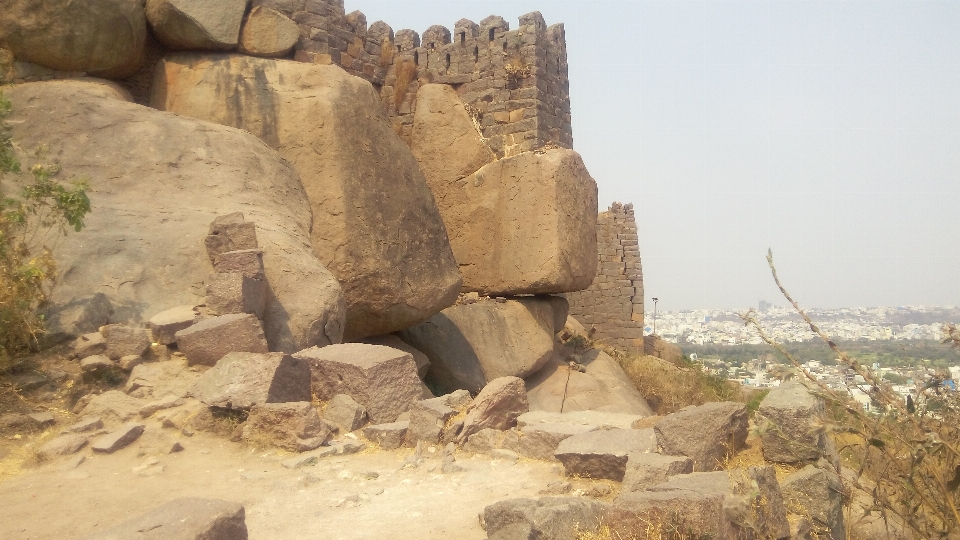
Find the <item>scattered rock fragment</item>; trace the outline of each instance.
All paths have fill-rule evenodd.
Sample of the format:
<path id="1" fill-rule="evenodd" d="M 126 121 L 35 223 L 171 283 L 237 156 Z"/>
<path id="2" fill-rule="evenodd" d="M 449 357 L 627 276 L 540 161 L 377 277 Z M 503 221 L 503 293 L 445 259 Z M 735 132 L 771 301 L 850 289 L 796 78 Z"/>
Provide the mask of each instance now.
<path id="1" fill-rule="evenodd" d="M 205 304 L 210 314 L 215 315 L 221 315 L 243 313 L 252 314 L 259 319 L 263 319 L 267 296 L 267 285 L 265 280 L 247 276 L 238 272 L 213 274 L 206 290 Z"/>
<path id="2" fill-rule="evenodd" d="M 117 367 L 126 372 L 130 372 L 137 366 L 145 362 L 142 356 L 133 355 L 129 355 L 120 358 L 117 363 Z"/>
<path id="3" fill-rule="evenodd" d="M 37 457 L 42 460 L 52 459 L 57 456 L 75 454 L 88 444 L 88 439 L 84 436 L 72 433 L 61 435 L 44 444 L 37 452 Z"/>
<path id="4" fill-rule="evenodd" d="M 459 436 L 460 440 L 464 441 L 471 435 L 483 429 L 508 429 L 515 426 L 519 416 L 529 411 L 524 381 L 516 377 L 502 377 L 493 380 L 485 386 L 468 408 L 463 429 Z"/>
<path id="5" fill-rule="evenodd" d="M 634 452 L 655 452 L 657 448 L 656 437 L 652 429 L 632 430 L 612 429 L 593 431 L 572 436 L 561 441 L 554 456 L 563 463 L 566 475 L 619 481 L 623 480 L 629 455 Z"/>
<path id="6" fill-rule="evenodd" d="M 182 405 L 184 402 L 183 398 L 173 395 L 168 395 L 160 399 L 149 403 L 140 408 L 139 413 L 141 417 L 146 418 L 160 410 L 176 407 Z"/>
<path id="7" fill-rule="evenodd" d="M 264 353 L 268 352 L 268 345 L 260 322 L 256 316 L 248 314 L 228 314 L 204 320 L 176 333 L 177 344 L 179 349 L 186 357 L 190 365 L 214 365 L 228 353 L 235 352 Z"/>
<path id="8" fill-rule="evenodd" d="M 245 521 L 244 507 L 240 504 L 216 499 L 180 498 L 138 516 L 105 531 L 85 537 L 80 540 L 112 540 L 124 538 L 136 538 L 140 540 L 247 540 L 248 536 Z"/>
<path id="9" fill-rule="evenodd" d="M 256 223 L 245 221 L 243 213 L 237 212 L 218 217 L 210 224 L 208 235 L 204 241 L 207 252 L 212 263 L 220 254 L 233 251 L 250 250 L 255 250 L 259 248 L 256 232 Z"/>
<path id="10" fill-rule="evenodd" d="M 583 532 L 596 532 L 600 524 L 600 518 L 606 506 L 603 502 L 577 497 L 545 497 L 538 499 L 513 499 L 499 502 L 486 507 L 480 515 L 481 525 L 487 532 L 489 539 L 509 526 L 526 525 L 534 532 L 533 538 L 539 538 L 557 540 L 576 540 Z M 512 536 L 502 536 L 502 538 L 515 538 Z"/>
<path id="11" fill-rule="evenodd" d="M 242 432 L 243 441 L 263 447 L 272 446 L 295 452 L 302 452 L 314 450 L 327 442 L 333 431 L 332 426 L 322 420 L 310 402 L 299 402 L 295 403 L 273 403 L 257 404 L 252 407 Z"/>
<path id="12" fill-rule="evenodd" d="M 94 396 L 82 410 L 81 414 L 84 416 L 96 416 L 106 421 L 115 422 L 126 422 L 137 416 L 143 403 L 139 400 L 129 396 L 120 391 L 112 390 L 99 395 Z"/>
<path id="13" fill-rule="evenodd" d="M 115 431 L 98 438 L 90 447 L 96 452 L 105 453 L 112 453 L 127 446 L 139 438 L 143 434 L 146 425 L 132 422 L 124 425 Z"/>
<path id="14" fill-rule="evenodd" d="M 338 394 L 328 403 L 324 411 L 323 418 L 340 427 L 343 432 L 352 432 L 362 427 L 366 422 L 367 415 L 366 410 L 351 397 L 344 394 Z"/>
<path id="15" fill-rule="evenodd" d="M 92 333 L 84 334 L 77 338 L 74 344 L 74 355 L 79 358 L 84 358 L 90 356 L 105 354 L 107 350 L 107 345 L 106 340 L 100 332 L 94 332 Z"/>
<path id="16" fill-rule="evenodd" d="M 310 384 L 311 374 L 307 363 L 300 359 L 281 353 L 268 353 L 264 354 L 245 352 L 228 353 L 215 366 L 204 373 L 189 389 L 188 395 L 196 398 L 209 406 L 231 409 L 247 410 L 254 406 L 270 403 L 302 402 L 311 400 Z"/>
<path id="17" fill-rule="evenodd" d="M 410 412 L 409 428 L 407 434 L 406 444 L 412 446 L 420 442 L 430 445 L 438 443 L 449 420 L 457 414 L 456 410 L 446 405 L 443 397 L 419 401 L 411 407 Z"/>
<path id="18" fill-rule="evenodd" d="M 89 373 L 104 370 L 109 370 L 118 367 L 116 363 L 105 355 L 92 355 L 81 360 L 80 365 L 82 371 Z"/>
<path id="19" fill-rule="evenodd" d="M 378 444 L 383 450 L 390 450 L 398 448 L 404 443 L 409 425 L 409 421 L 402 421 L 393 423 L 372 425 L 362 429 L 363 436 L 368 440 Z"/>
<path id="20" fill-rule="evenodd" d="M 82 419 L 78 422 L 68 427 L 64 431 L 64 433 L 83 433 L 92 432 L 103 428 L 104 425 L 102 420 L 98 417 L 89 417 Z"/>
<path id="21" fill-rule="evenodd" d="M 655 425 L 657 440 L 664 454 L 690 457 L 694 463 L 694 472 L 718 470 L 726 457 L 733 454 L 745 445 L 748 428 L 748 416 L 745 404 L 729 402 L 715 402 L 697 406 L 688 406 L 673 414 L 666 416 Z"/>
<path id="22" fill-rule="evenodd" d="M 820 419 L 823 409 L 822 403 L 800 383 L 788 383 L 770 391 L 760 404 L 757 414 L 757 421 L 760 428 L 762 449 L 765 460 L 782 463 L 794 463 L 813 462 L 823 456 L 824 438 L 823 424 Z"/>
<path id="23" fill-rule="evenodd" d="M 787 476 L 781 484 L 781 488 L 785 505 L 789 512 L 806 518 L 810 520 L 814 530 L 825 533 L 822 537 L 837 539 L 845 538 L 843 503 L 843 486 L 839 476 L 835 472 L 812 465 L 808 465 L 799 471 Z"/>
<path id="24" fill-rule="evenodd" d="M 693 462 L 690 458 L 677 456 L 668 456 L 650 452 L 634 452 L 629 455 L 622 484 L 622 492 L 638 491 L 667 481 L 669 477 L 679 474 L 688 474 L 693 472 Z"/>
<path id="25" fill-rule="evenodd" d="M 153 340 L 158 343 L 165 345 L 170 345 L 176 343 L 176 332 L 187 328 L 193 324 L 198 317 L 193 306 L 189 305 L 177 306 L 154 315 L 148 322 L 148 326 L 151 330 Z"/>
<path id="26" fill-rule="evenodd" d="M 105 337 L 107 345 L 105 355 L 112 360 L 118 360 L 125 356 L 132 355 L 141 356 L 147 352 L 151 343 L 150 337 L 147 330 L 120 324 L 106 325 L 100 329 L 100 333 Z"/>

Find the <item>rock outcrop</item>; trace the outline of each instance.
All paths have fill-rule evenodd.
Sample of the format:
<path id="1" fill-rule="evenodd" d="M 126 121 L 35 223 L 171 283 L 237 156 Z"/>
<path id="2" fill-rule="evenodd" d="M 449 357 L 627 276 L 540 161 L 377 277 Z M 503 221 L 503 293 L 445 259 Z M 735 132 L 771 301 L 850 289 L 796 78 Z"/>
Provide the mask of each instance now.
<path id="1" fill-rule="evenodd" d="M 145 14 L 141 0 L 87 0 L 80 2 L 69 0 L 5 0 L 0 19 L 0 47 L 9 48 L 18 60 L 30 62 L 56 70 L 71 72 L 83 72 L 96 76 L 121 79 L 132 74 L 140 67 L 147 33 Z"/>
<path id="2" fill-rule="evenodd" d="M 176 305 L 198 305 L 205 291 L 203 283 L 212 270 L 204 245 L 205 234 L 213 218 L 241 210 L 256 223 L 270 289 L 263 327 L 271 350 L 293 351 L 342 341 L 344 306 L 339 285 L 313 253 L 310 237 L 310 208 L 295 170 L 272 150 L 248 133 L 160 112 L 124 101 L 125 92 L 99 80 L 27 83 L 4 90 L 13 105 L 14 136 L 23 148 L 33 148 L 42 143 L 67 174 L 87 177 L 95 210 L 86 217 L 81 241 L 61 241 L 54 252 L 61 278 L 53 293 L 47 320 L 51 337 L 88 333 L 109 322 L 140 323 Z M 50 125 L 56 125 L 58 137 L 50 137 Z"/>
<path id="3" fill-rule="evenodd" d="M 571 292 L 587 288 L 595 278 L 597 266 L 597 186 L 587 171 L 579 155 L 571 150 L 553 149 L 522 154 L 490 163 L 466 178 L 432 186 L 457 261 L 463 276 L 463 290 L 489 295 L 544 294 Z"/>
<path id="4" fill-rule="evenodd" d="M 250 131 L 278 151 L 296 167 L 310 203 L 313 219 L 312 242 L 315 253 L 340 281 L 347 304 L 346 340 L 393 332 L 416 324 L 453 304 L 462 284 L 442 220 L 431 193 L 409 148 L 394 134 L 383 112 L 382 104 L 371 85 L 337 67 L 241 56 L 180 54 L 166 57 L 159 67 L 151 101 L 155 108 Z"/>
<path id="5" fill-rule="evenodd" d="M 430 360 L 431 366 L 426 379 L 445 392 L 461 389 L 478 392 L 490 381 L 496 378 L 510 376 L 524 378 L 536 372 L 550 360 L 554 350 L 555 318 L 561 306 L 565 318 L 565 302 L 558 304 L 549 298 L 534 297 L 512 299 L 499 302 L 490 300 L 448 308 L 421 324 L 398 333 L 402 339 L 424 353 Z"/>

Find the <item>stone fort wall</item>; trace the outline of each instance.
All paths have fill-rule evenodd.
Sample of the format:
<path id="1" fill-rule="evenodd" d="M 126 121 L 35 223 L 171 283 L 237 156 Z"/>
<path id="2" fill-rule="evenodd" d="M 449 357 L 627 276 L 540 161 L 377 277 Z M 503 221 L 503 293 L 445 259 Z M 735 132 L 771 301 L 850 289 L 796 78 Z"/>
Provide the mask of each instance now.
<path id="1" fill-rule="evenodd" d="M 383 21 L 368 25 L 365 15 L 358 11 L 346 13 L 343 0 L 253 0 L 252 5 L 268 7 L 284 13 L 299 25 L 301 37 L 295 48 L 294 60 L 339 65 L 350 73 L 370 81 L 380 92 L 386 109 L 399 135 L 407 140 L 411 132 L 418 88 L 423 84 L 438 83 L 451 85 L 468 105 L 489 145 L 499 157 L 507 157 L 548 145 L 573 148 L 565 34 L 563 23 L 547 26 L 539 11 L 522 16 L 515 30 L 502 17 L 492 16 L 477 23 L 464 19 L 457 22 L 452 32 L 444 26 L 432 26 L 421 35 L 410 29 L 395 31 Z"/>
<path id="2" fill-rule="evenodd" d="M 588 331 L 592 331 L 595 340 L 623 348 L 643 350 L 644 306 L 644 291 L 636 221 L 632 204 L 614 203 L 607 211 L 599 214 L 597 228 L 599 260 L 597 277 L 587 290 L 565 294 L 570 304 L 570 315 L 580 321 Z"/>

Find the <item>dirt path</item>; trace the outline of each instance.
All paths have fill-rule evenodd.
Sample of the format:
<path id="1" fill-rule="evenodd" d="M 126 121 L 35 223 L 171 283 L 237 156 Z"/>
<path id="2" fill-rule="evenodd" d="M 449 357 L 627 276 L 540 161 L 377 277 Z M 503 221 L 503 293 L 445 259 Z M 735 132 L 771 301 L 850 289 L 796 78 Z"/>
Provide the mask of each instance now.
<path id="1" fill-rule="evenodd" d="M 94 455 L 88 448 L 82 452 L 86 460 L 73 470 L 61 470 L 70 458 L 63 458 L 0 482 L 0 539 L 69 539 L 102 530 L 171 499 L 184 496 L 220 498 L 244 503 L 250 539 L 419 539 L 485 539 L 477 515 L 487 505 L 507 498 L 536 496 L 538 491 L 560 478 L 560 465 L 526 460 L 513 463 L 483 456 L 457 455 L 464 472 L 440 474 L 439 449 L 417 468 L 400 469 L 411 450 L 390 451 L 368 450 L 358 455 L 327 458 L 315 466 L 294 470 L 283 468 L 279 461 L 287 456 L 271 451 L 258 451 L 199 433 L 192 438 L 181 438 L 185 451 L 160 457 L 160 465 L 138 473 L 133 471 L 148 458 L 139 456 L 136 443 L 112 455 Z M 155 423 L 147 429 L 160 429 Z"/>

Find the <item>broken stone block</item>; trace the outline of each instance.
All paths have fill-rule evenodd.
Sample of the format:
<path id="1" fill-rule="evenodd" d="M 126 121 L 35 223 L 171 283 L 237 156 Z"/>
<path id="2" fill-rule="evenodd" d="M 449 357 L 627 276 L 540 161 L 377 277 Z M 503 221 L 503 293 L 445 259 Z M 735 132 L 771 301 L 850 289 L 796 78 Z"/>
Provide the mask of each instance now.
<path id="1" fill-rule="evenodd" d="M 141 417 L 146 418 L 160 410 L 176 407 L 182 405 L 184 402 L 183 398 L 173 395 L 168 395 L 160 399 L 149 403 L 140 408 L 139 413 Z"/>
<path id="2" fill-rule="evenodd" d="M 648 487 L 666 482 L 669 477 L 679 474 L 688 474 L 693 472 L 693 462 L 690 458 L 678 456 L 668 456 L 650 452 L 648 453 L 633 453 L 629 454 L 624 477 L 622 483 L 622 492 L 626 492 L 642 490 Z"/>
<path id="3" fill-rule="evenodd" d="M 368 440 L 377 443 L 383 450 L 391 450 L 401 447 L 404 441 L 409 427 L 409 420 L 385 424 L 380 424 L 368 426 L 362 429 L 363 436 Z"/>
<path id="4" fill-rule="evenodd" d="M 268 353 L 264 354 L 240 352 L 227 354 L 212 368 L 204 373 L 188 390 L 188 396 L 195 397 L 208 406 L 230 409 L 247 410 L 254 406 L 269 403 L 302 402 L 311 400 L 310 380 L 311 376 L 308 364 L 303 360 L 280 353 Z"/>
<path id="5" fill-rule="evenodd" d="M 137 366 L 133 369 L 124 389 L 129 395 L 134 393 L 148 397 L 162 397 L 168 395 L 184 396 L 188 388 L 200 375 L 196 372 L 187 368 L 186 363 L 181 359 L 167 361 L 145 363 Z"/>
<path id="6" fill-rule="evenodd" d="M 751 467 L 747 469 L 687 474 L 673 476 L 665 483 L 640 491 L 621 494 L 605 513 L 604 522 L 611 530 L 611 537 L 636 538 L 640 540 L 651 540 L 660 538 L 659 534 L 647 534 L 651 532 L 671 530 L 679 537 L 727 539 L 789 539 L 790 532 L 781 492 L 772 467 Z"/>
<path id="7" fill-rule="evenodd" d="M 113 390 L 94 396 L 82 410 L 81 415 L 86 416 L 95 416 L 111 422 L 126 422 L 136 417 L 143 402 L 135 398 L 129 396 L 119 391 Z"/>
<path id="8" fill-rule="evenodd" d="M 225 252 L 218 255 L 214 261 L 214 268 L 217 273 L 239 273 L 248 277 L 260 280 L 265 280 L 263 261 L 263 251 L 256 249 L 248 249 L 235 251 Z"/>
<path id="9" fill-rule="evenodd" d="M 327 405 L 324 411 L 324 419 L 340 427 L 342 431 L 346 433 L 354 431 L 362 427 L 366 422 L 367 415 L 365 409 L 352 398 L 344 394 L 337 394 Z"/>
<path id="10" fill-rule="evenodd" d="M 233 251 L 258 249 L 255 223 L 244 221 L 243 213 L 234 213 L 218 217 L 211 223 L 208 235 L 205 239 L 205 248 L 212 263 L 220 254 Z"/>
<path id="11" fill-rule="evenodd" d="M 281 465 L 286 468 L 295 469 L 317 465 L 320 459 L 337 455 L 338 448 L 330 446 L 312 451 L 300 454 L 288 459 L 281 461 Z"/>
<path id="12" fill-rule="evenodd" d="M 105 453 L 112 453 L 127 446 L 139 438 L 143 434 L 146 425 L 132 422 L 123 425 L 118 429 L 97 439 L 90 447 L 96 452 Z"/>
<path id="13" fill-rule="evenodd" d="M 781 488 L 786 509 L 792 513 L 810 519 L 814 530 L 825 532 L 817 537 L 839 540 L 846 539 L 843 512 L 843 488 L 839 475 L 832 471 L 809 465 L 799 471 L 786 477 L 782 483 Z"/>
<path id="14" fill-rule="evenodd" d="M 151 344 L 150 336 L 147 330 L 142 328 L 138 328 L 117 324 L 105 326 L 101 328 L 101 333 L 105 337 L 107 345 L 106 351 L 104 354 L 113 360 L 118 360 L 122 357 L 130 355 L 141 356 L 146 353 Z"/>
<path id="15" fill-rule="evenodd" d="M 104 425 L 102 420 L 98 417 L 88 417 L 66 428 L 63 433 L 83 433 L 95 431 L 104 427 Z"/>
<path id="16" fill-rule="evenodd" d="M 88 373 L 103 370 L 110 370 L 118 367 L 117 364 L 105 355 L 93 355 L 85 358 L 81 360 L 80 365 L 81 370 Z"/>
<path id="17" fill-rule="evenodd" d="M 823 456 L 824 436 L 823 424 L 820 417 L 823 412 L 823 404 L 800 383 L 788 383 L 771 391 L 761 402 L 757 414 L 757 423 L 760 428 L 763 457 L 770 462 L 791 463 L 814 462 Z"/>
<path id="18" fill-rule="evenodd" d="M 43 460 L 52 459 L 58 456 L 75 454 L 88 444 L 88 439 L 84 436 L 74 433 L 70 433 L 59 436 L 44 444 L 37 452 L 37 458 Z"/>
<path id="19" fill-rule="evenodd" d="M 584 533 L 596 532 L 600 526 L 600 519 L 606 507 L 604 503 L 598 501 L 576 497 L 545 497 L 538 499 L 515 499 L 499 502 L 486 507 L 481 514 L 481 524 L 487 532 L 488 537 L 492 537 L 506 528 L 520 524 L 528 524 L 535 533 L 535 538 L 558 540 L 576 540 Z"/>
<path id="20" fill-rule="evenodd" d="M 143 363 L 144 361 L 143 357 L 134 355 L 129 355 L 123 357 L 118 360 L 117 365 L 120 369 L 126 372 L 130 372 L 137 366 Z"/>
<path id="21" fill-rule="evenodd" d="M 371 421 L 375 423 L 393 422 L 400 414 L 407 411 L 421 397 L 421 384 L 412 355 L 389 347 L 352 343 L 315 347 L 296 353 L 294 357 L 305 360 L 310 364 L 313 391 L 320 400 L 329 400 L 338 394 L 347 394 L 364 407 Z"/>
<path id="22" fill-rule="evenodd" d="M 299 402 L 295 403 L 273 403 L 259 404 L 250 409 L 250 413 L 243 428 L 242 439 L 251 444 L 267 447 L 278 447 L 289 451 L 300 452 L 314 450 L 327 442 L 333 431 L 332 426 L 323 421 L 310 402 Z"/>
<path id="23" fill-rule="evenodd" d="M 167 503 L 107 530 L 85 537 L 80 540 L 109 540 L 133 538 L 140 540 L 247 540 L 248 536 L 245 521 L 244 507 L 240 504 L 216 499 L 180 498 Z"/>
<path id="24" fill-rule="evenodd" d="M 139 439 L 138 452 L 138 456 L 155 455 L 165 455 L 183 451 L 184 448 L 178 439 L 163 431 L 157 430 L 147 430 Z"/>
<path id="25" fill-rule="evenodd" d="M 439 443 L 447 421 L 457 414 L 456 410 L 446 405 L 444 398 L 434 398 L 414 403 L 410 410 L 409 428 L 407 432 L 406 445 L 413 446 L 420 442 L 430 445 Z"/>
<path id="26" fill-rule="evenodd" d="M 204 320 L 176 333 L 178 348 L 186 357 L 190 365 L 214 365 L 227 354 L 233 352 L 264 353 L 268 352 L 268 346 L 260 321 L 252 314 L 228 314 Z"/>
<path id="27" fill-rule="evenodd" d="M 599 429 L 598 427 L 590 425 L 572 424 L 541 424 L 527 425 L 520 429 L 520 435 L 517 450 L 522 456 L 534 459 L 549 461 L 556 461 L 555 453 L 561 442 L 569 437 Z"/>
<path id="28" fill-rule="evenodd" d="M 664 454 L 690 457 L 694 463 L 694 470 L 698 472 L 718 470 L 726 457 L 732 455 L 745 445 L 748 429 L 748 414 L 745 404 L 729 402 L 715 402 L 697 406 L 688 406 L 673 414 L 666 416 L 655 425 L 657 440 Z"/>
<path id="29" fill-rule="evenodd" d="M 516 377 L 500 377 L 487 384 L 468 408 L 463 429 L 460 434 L 460 439 L 465 440 L 471 435 L 483 429 L 497 429 L 504 430 L 515 426 L 517 418 L 522 414 L 529 412 L 529 408 L 524 381 Z"/>
<path id="30" fill-rule="evenodd" d="M 195 323 L 197 316 L 193 306 L 187 305 L 182 305 L 164 311 L 155 315 L 149 320 L 148 325 L 152 333 L 153 340 L 158 343 L 164 345 L 170 345 L 176 342 L 175 333 L 188 327 Z"/>
<path id="31" fill-rule="evenodd" d="M 247 313 L 255 315 L 259 319 L 263 319 L 266 304 L 267 290 L 266 281 L 234 272 L 213 274 L 206 290 L 205 303 L 210 315 L 223 315 L 237 313 Z"/>
<path id="32" fill-rule="evenodd" d="M 358 343 L 362 343 L 385 346 L 400 350 L 411 354 L 417 366 L 418 376 L 422 378 L 426 376 L 430 366 L 430 360 L 423 352 L 408 344 L 395 335 L 391 334 L 372 336 L 358 340 Z"/>
<path id="33" fill-rule="evenodd" d="M 629 430 L 611 429 L 594 431 L 571 436 L 563 440 L 558 446 L 554 456 L 564 465 L 566 475 L 619 481 L 623 479 L 629 454 L 633 452 L 657 452 L 657 442 L 653 429 Z"/>
<path id="34" fill-rule="evenodd" d="M 106 353 L 107 347 L 106 338 L 99 332 L 94 332 L 79 336 L 74 343 L 74 355 L 78 358 L 84 358 L 89 356 L 98 355 Z"/>
<path id="35" fill-rule="evenodd" d="M 57 421 L 51 412 L 39 412 L 37 413 L 28 413 L 26 417 L 30 418 L 35 426 L 40 429 L 54 425 Z"/>

